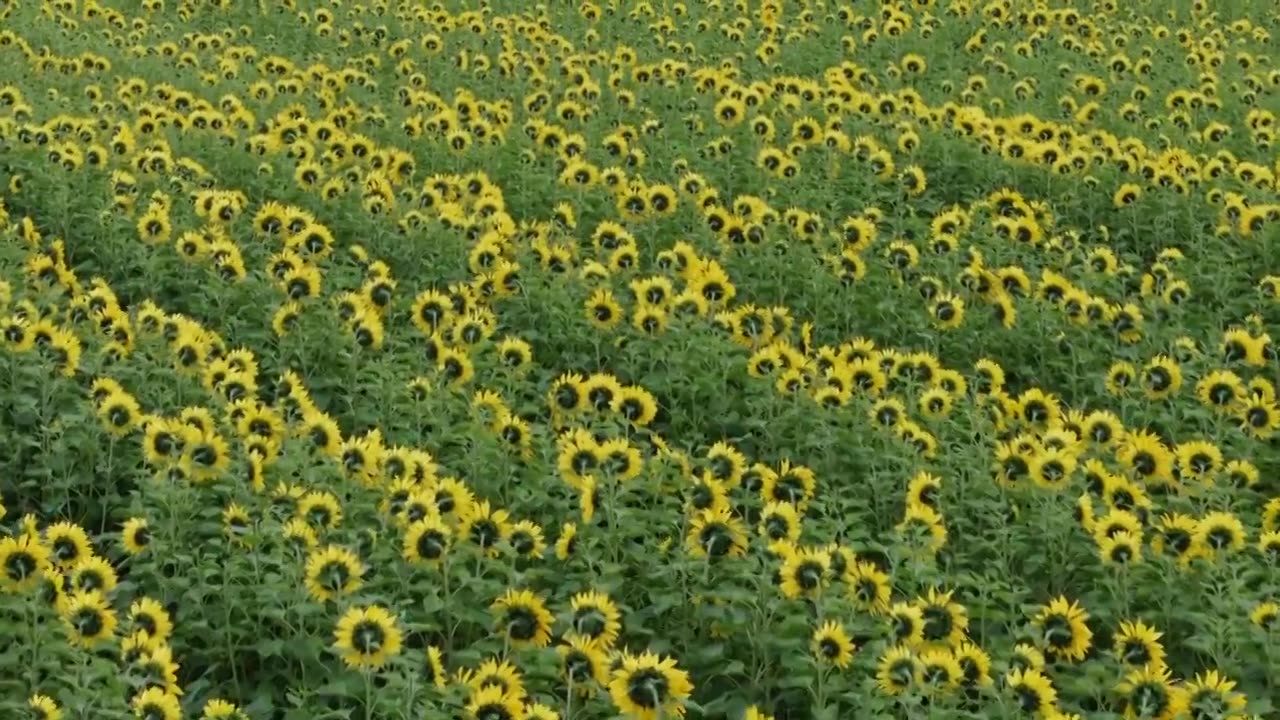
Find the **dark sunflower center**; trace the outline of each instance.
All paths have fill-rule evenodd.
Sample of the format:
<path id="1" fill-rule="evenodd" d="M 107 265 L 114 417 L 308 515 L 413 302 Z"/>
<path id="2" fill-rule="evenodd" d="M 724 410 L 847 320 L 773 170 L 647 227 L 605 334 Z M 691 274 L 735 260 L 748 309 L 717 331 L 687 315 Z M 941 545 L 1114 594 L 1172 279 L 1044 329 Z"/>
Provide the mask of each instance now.
<path id="1" fill-rule="evenodd" d="M 1154 473 L 1156 469 L 1156 461 L 1152 454 L 1145 451 L 1141 451 L 1135 455 L 1133 462 L 1133 466 L 1136 471 L 1143 475 L 1150 475 Z"/>
<path id="2" fill-rule="evenodd" d="M 500 536 L 499 529 L 496 524 L 491 521 L 486 519 L 478 522 L 472 527 L 470 535 L 472 540 L 481 548 L 488 548 L 494 545 L 498 540 Z"/>
<path id="3" fill-rule="evenodd" d="M 343 589 L 347 584 L 351 577 L 352 572 L 350 567 L 344 562 L 335 560 L 327 563 L 321 568 L 319 574 L 323 585 L 327 590 L 336 591 Z"/>
<path id="4" fill-rule="evenodd" d="M 379 623 L 367 620 L 363 620 L 354 626 L 351 633 L 351 643 L 354 649 L 361 654 L 370 655 L 378 652 L 382 647 L 386 639 L 386 631 Z"/>
<path id="5" fill-rule="evenodd" d="M 1207 539 L 1211 547 L 1217 551 L 1231 544 L 1235 538 L 1235 534 L 1231 528 L 1223 526 L 1218 526 L 1209 530 L 1207 534 Z"/>
<path id="6" fill-rule="evenodd" d="M 73 616 L 72 623 L 80 634 L 86 637 L 95 637 L 103 631 L 104 627 L 104 620 L 100 612 L 94 608 L 84 608 L 77 611 Z"/>
<path id="7" fill-rule="evenodd" d="M 583 474 L 589 472 L 597 466 L 597 459 L 591 451 L 587 449 L 580 449 L 573 454 L 571 461 L 571 465 L 576 473 Z"/>
<path id="8" fill-rule="evenodd" d="M 438 531 L 430 530 L 422 533 L 416 544 L 416 549 L 419 555 L 429 560 L 434 560 L 440 558 L 444 554 L 446 546 L 444 537 Z"/>
<path id="9" fill-rule="evenodd" d="M 1125 663 L 1131 665 L 1140 667 L 1144 666 L 1150 662 L 1152 658 L 1150 650 L 1146 644 L 1137 640 L 1129 640 L 1124 643 L 1122 647 L 1122 657 Z"/>
<path id="10" fill-rule="evenodd" d="M 710 507 L 715 501 L 715 495 L 708 486 L 699 484 L 693 488 L 690 501 L 692 506 L 696 509 L 703 510 Z"/>
<path id="11" fill-rule="evenodd" d="M 1002 464 L 1003 471 L 1008 478 L 1015 479 L 1026 476 L 1029 471 L 1029 466 L 1025 459 L 1020 456 L 1013 456 L 1006 459 Z"/>
<path id="12" fill-rule="evenodd" d="M 1220 383 L 1212 386 L 1208 393 L 1210 400 L 1216 405 L 1227 405 L 1235 399 L 1234 387 L 1224 383 Z"/>
<path id="13" fill-rule="evenodd" d="M 200 465 L 206 467 L 212 466 L 217 461 L 217 453 L 215 449 L 210 446 L 202 445 L 194 450 L 192 454 L 193 459 Z"/>
<path id="14" fill-rule="evenodd" d="M 894 662 L 889 668 L 887 674 L 889 680 L 895 688 L 905 688 L 910 686 L 915 676 L 915 667 L 913 661 L 906 659 L 902 659 Z"/>
<path id="15" fill-rule="evenodd" d="M 1068 618 L 1057 615 L 1048 617 L 1043 624 L 1045 639 L 1049 646 L 1055 649 L 1064 649 L 1071 645 L 1074 635 L 1072 626 Z"/>
<path id="16" fill-rule="evenodd" d="M 719 523 L 712 523 L 703 528 L 699 536 L 699 540 L 706 553 L 713 557 L 719 557 L 728 554 L 733 546 L 733 535 L 727 527 Z"/>
<path id="17" fill-rule="evenodd" d="M 796 569 L 793 576 L 796 583 L 804 590 L 812 590 L 818 587 L 823 579 L 824 569 L 822 565 L 813 561 L 807 561 L 800 564 Z"/>
<path id="18" fill-rule="evenodd" d="M 105 579 L 100 572 L 95 569 L 86 569 L 81 572 L 77 579 L 77 585 L 84 591 L 88 591 L 99 590 L 105 586 Z"/>
<path id="19" fill-rule="evenodd" d="M 475 710 L 475 717 L 479 720 L 511 720 L 512 716 L 505 706 L 497 702 L 483 704 Z"/>
<path id="20" fill-rule="evenodd" d="M 508 609 L 506 616 L 508 633 L 512 639 L 522 642 L 531 640 L 537 635 L 539 628 L 537 617 L 531 609 L 526 607 L 513 607 Z"/>
<path id="21" fill-rule="evenodd" d="M 634 421 L 643 416 L 643 406 L 641 402 L 635 399 L 627 398 L 621 404 L 621 412 L 624 418 L 628 420 Z"/>
<path id="22" fill-rule="evenodd" d="M 69 562 L 74 560 L 80 556 L 80 548 L 75 542 L 68 538 L 60 538 L 54 541 L 53 546 L 54 555 L 60 560 L 65 562 Z"/>
<path id="23" fill-rule="evenodd" d="M 590 658 L 580 652 L 574 651 L 567 655 L 564 662 L 566 675 L 575 683 L 584 683 L 588 682 L 592 679 L 594 666 Z"/>
<path id="24" fill-rule="evenodd" d="M 780 478 L 773 491 L 773 499 L 780 502 L 785 502 L 795 504 L 804 498 L 805 494 L 805 488 L 803 482 L 798 478 L 789 475 Z"/>
<path id="25" fill-rule="evenodd" d="M 1167 369 L 1160 367 L 1149 369 L 1148 376 L 1148 382 L 1152 390 L 1158 392 L 1166 390 L 1171 385 L 1172 379 L 1170 374 Z"/>
<path id="26" fill-rule="evenodd" d="M 949 636 L 954 626 L 954 621 L 949 611 L 944 607 L 931 605 L 924 608 L 922 612 L 924 619 L 924 634 L 926 639 L 932 642 L 940 641 Z"/>
<path id="27" fill-rule="evenodd" d="M 582 608 L 574 613 L 573 624 L 575 631 L 590 638 L 597 638 L 605 633 L 607 626 L 607 618 L 598 608 Z"/>
<path id="28" fill-rule="evenodd" d="M 1016 694 L 1019 704 L 1024 712 L 1031 713 L 1037 712 L 1043 704 L 1043 700 L 1038 691 L 1024 685 L 1018 688 Z"/>
<path id="29" fill-rule="evenodd" d="M 6 561 L 4 569 L 7 577 L 16 581 L 20 581 L 35 573 L 38 568 L 38 564 L 36 558 L 32 555 L 24 551 L 20 550 L 10 554 Z"/>
<path id="30" fill-rule="evenodd" d="M 563 409 L 567 410 L 576 407 L 579 399 L 578 391 L 570 385 L 565 385 L 556 390 L 556 403 Z"/>
<path id="31" fill-rule="evenodd" d="M 627 691 L 628 699 L 636 706 L 647 709 L 656 709 L 665 702 L 669 689 L 667 678 L 661 672 L 651 669 L 645 669 L 632 674 L 627 683 Z"/>
<path id="32" fill-rule="evenodd" d="M 332 512 L 330 508 L 320 505 L 311 508 L 307 515 L 309 521 L 313 524 L 328 525 L 332 519 Z"/>
<path id="33" fill-rule="evenodd" d="M 790 530 L 790 524 L 784 517 L 777 515 L 772 515 L 765 523 L 766 532 L 769 538 L 775 540 L 786 537 Z"/>
<path id="34" fill-rule="evenodd" d="M 1127 542 L 1119 542 L 1111 549 L 1109 557 L 1113 561 L 1120 564 L 1124 564 L 1130 561 L 1133 556 L 1133 549 Z"/>
<path id="35" fill-rule="evenodd" d="M 837 657 L 841 654 L 841 646 L 834 638 L 824 637 L 819 642 L 819 648 L 822 656 L 828 659 L 833 659 Z"/>
<path id="36" fill-rule="evenodd" d="M 1132 709 L 1141 717 L 1158 717 L 1162 716 L 1169 703 L 1169 694 L 1164 686 L 1158 683 L 1150 682 L 1143 682 L 1133 688 L 1129 699 Z"/>

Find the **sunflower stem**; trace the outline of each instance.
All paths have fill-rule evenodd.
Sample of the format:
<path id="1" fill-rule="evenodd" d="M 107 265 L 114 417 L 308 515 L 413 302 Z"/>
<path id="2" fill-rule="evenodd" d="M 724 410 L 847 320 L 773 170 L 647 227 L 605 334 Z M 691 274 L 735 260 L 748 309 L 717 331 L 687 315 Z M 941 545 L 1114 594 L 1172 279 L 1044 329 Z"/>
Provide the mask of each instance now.
<path id="1" fill-rule="evenodd" d="M 372 707 L 373 699 L 373 686 L 371 676 L 371 672 L 366 668 L 362 673 L 364 679 L 365 691 L 364 714 L 365 720 L 372 720 L 374 715 Z"/>
<path id="2" fill-rule="evenodd" d="M 573 703 L 574 683 L 573 672 L 568 672 L 568 685 L 566 694 L 565 713 L 565 720 L 572 720 L 573 716 Z"/>

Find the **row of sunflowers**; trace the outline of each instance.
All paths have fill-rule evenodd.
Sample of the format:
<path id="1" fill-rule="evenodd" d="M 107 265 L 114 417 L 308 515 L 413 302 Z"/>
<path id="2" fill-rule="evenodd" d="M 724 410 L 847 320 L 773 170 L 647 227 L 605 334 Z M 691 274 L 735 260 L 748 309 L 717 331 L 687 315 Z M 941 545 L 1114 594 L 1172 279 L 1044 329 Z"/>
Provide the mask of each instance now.
<path id="1" fill-rule="evenodd" d="M 1280 66 L 1268 53 L 1280 14 L 1266 3 L 910 0 L 869 5 L 810 0 L 513 2 L 6 1 L 0 15 L 0 186 L 0 434 L 0 699 L 4 718 L 270 720 L 460 717 L 474 720 L 956 718 L 1274 718 L 1280 641 L 1280 355 L 1268 331 L 1280 321 L 1280 270 L 1271 259 L 1280 210 L 1275 108 Z"/>

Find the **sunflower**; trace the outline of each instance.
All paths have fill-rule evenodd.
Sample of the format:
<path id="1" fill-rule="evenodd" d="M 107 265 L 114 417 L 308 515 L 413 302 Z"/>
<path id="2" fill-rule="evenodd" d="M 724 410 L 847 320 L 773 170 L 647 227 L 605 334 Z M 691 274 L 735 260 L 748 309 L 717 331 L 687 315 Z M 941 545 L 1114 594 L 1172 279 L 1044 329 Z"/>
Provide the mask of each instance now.
<path id="1" fill-rule="evenodd" d="M 1126 395 L 1137 377 L 1137 371 L 1133 364 L 1126 361 L 1117 361 L 1111 365 L 1107 373 L 1105 384 L 1107 391 L 1112 395 L 1118 397 Z"/>
<path id="2" fill-rule="evenodd" d="M 951 654 L 960 669 L 960 683 L 967 688 L 980 688 L 990 686 L 993 681 L 990 675 L 991 665 L 991 658 L 982 648 L 973 643 L 967 641 L 961 643 L 951 650 Z"/>
<path id="3" fill-rule="evenodd" d="M 814 496 L 817 484 L 816 477 L 812 470 L 804 466 L 792 464 L 789 460 L 783 460 L 776 473 L 765 475 L 760 489 L 760 493 L 765 502 L 784 502 L 794 504 L 799 512 L 803 513 L 808 503 Z"/>
<path id="4" fill-rule="evenodd" d="M 402 634 L 398 627 L 396 617 L 383 608 L 376 606 L 354 607 L 346 611 L 337 624 L 335 630 L 335 647 L 348 667 L 355 669 L 378 669 L 401 652 Z"/>
<path id="5" fill-rule="evenodd" d="M 1117 459 L 1140 479 L 1150 485 L 1160 485 L 1172 482 L 1175 456 L 1154 433 L 1144 431 L 1135 431 L 1127 434 L 1117 453 Z"/>
<path id="6" fill-rule="evenodd" d="M 1024 643 L 1019 643 L 1013 647 L 1008 663 L 1010 670 L 1029 670 L 1033 669 L 1042 670 L 1046 665 L 1046 660 L 1043 654 L 1035 646 Z"/>
<path id="7" fill-rule="evenodd" d="M 67 522 L 60 522 L 45 528 L 45 544 L 50 550 L 51 559 L 62 569 L 68 569 L 93 556 L 93 551 L 87 532 L 78 525 Z"/>
<path id="8" fill-rule="evenodd" d="M 411 563 L 438 566 L 444 561 L 451 544 L 452 532 L 436 512 L 429 512 L 422 518 L 412 522 L 406 529 L 402 547 L 402 558 Z M 427 505 L 430 509 L 434 511 L 434 506 Z"/>
<path id="9" fill-rule="evenodd" d="M 1201 525 L 1196 519 L 1181 513 L 1161 515 L 1156 521 L 1151 545 L 1153 553 L 1170 555 L 1185 564 L 1202 553 L 1204 549 L 1199 542 L 1202 538 L 1198 534 Z"/>
<path id="10" fill-rule="evenodd" d="M 771 542 L 778 540 L 787 540 L 794 543 L 798 542 L 801 533 L 800 518 L 794 506 L 788 503 L 769 502 L 762 510 L 759 531 L 761 535 Z"/>
<path id="11" fill-rule="evenodd" d="M 524 701 L 526 694 L 523 679 L 517 666 L 506 660 L 488 659 L 473 674 L 463 670 L 460 674 L 460 680 L 474 692 L 478 692 L 487 688 L 498 688 L 505 695 L 518 701 Z"/>
<path id="12" fill-rule="evenodd" d="M 555 552 L 557 559 L 564 561 L 574 556 L 577 546 L 577 527 L 575 523 L 564 523 L 555 545 Z"/>
<path id="13" fill-rule="evenodd" d="M 607 687 L 609 679 L 608 660 L 603 646 L 584 636 L 572 635 L 556 648 L 560 661 L 561 671 L 566 681 L 575 686 L 583 696 L 590 693 L 592 684 L 602 687 Z"/>
<path id="14" fill-rule="evenodd" d="M 340 502 L 332 493 L 321 491 L 313 491 L 302 497 L 297 503 L 296 516 L 312 525 L 322 529 L 334 529 L 340 524 L 343 515 Z"/>
<path id="15" fill-rule="evenodd" d="M 471 503 L 458 516 L 458 535 L 468 540 L 483 552 L 492 557 L 496 557 L 501 543 L 510 536 L 511 528 L 508 511 L 491 508 L 489 501 L 484 500 Z"/>
<path id="16" fill-rule="evenodd" d="M 616 326 L 624 315 L 623 309 L 611 291 L 606 288 L 599 288 L 590 296 L 584 304 L 587 318 L 597 330 L 609 330 Z"/>
<path id="17" fill-rule="evenodd" d="M 1056 708 L 1057 692 L 1048 677 L 1039 669 L 1014 669 L 1005 675 L 1005 687 L 1023 712 L 1030 714 L 1041 714 L 1045 716 L 1052 716 Z"/>
<path id="18" fill-rule="evenodd" d="M 1260 474 L 1256 466 L 1246 460 L 1231 460 L 1223 468 L 1224 479 L 1236 488 L 1251 488 L 1258 484 L 1260 478 Z M 1264 526 L 1264 529 L 1271 529 Z"/>
<path id="19" fill-rule="evenodd" d="M 1090 615 L 1074 601 L 1068 601 L 1065 597 L 1059 596 L 1042 608 L 1033 620 L 1033 626 L 1039 630 L 1045 648 L 1051 655 L 1075 662 L 1081 661 L 1087 653 L 1091 644 L 1092 633 L 1087 624 Z"/>
<path id="20" fill-rule="evenodd" d="M 1250 621 L 1256 626 L 1267 632 L 1271 632 L 1280 627 L 1280 605 L 1275 602 L 1268 601 L 1257 604 L 1250 613 Z"/>
<path id="21" fill-rule="evenodd" d="M 907 537 L 918 538 L 923 544 L 923 548 L 935 554 L 945 546 L 947 539 L 947 531 L 941 515 L 931 508 L 923 505 L 908 505 L 904 514 L 903 520 L 896 526 L 896 530 Z"/>
<path id="22" fill-rule="evenodd" d="M 525 559 L 534 559 L 541 558 L 546 548 L 545 542 L 541 527 L 531 521 L 525 520 L 513 525 L 508 540 L 517 557 Z"/>
<path id="23" fill-rule="evenodd" d="M 163 689 L 154 687 L 146 689 L 134 696 L 130 704 L 138 720 L 180 720 L 182 716 L 180 701 L 177 696 Z"/>
<path id="24" fill-rule="evenodd" d="M 819 596 L 829 581 L 831 561 L 826 549 L 812 548 L 803 548 L 789 552 L 784 555 L 780 570 L 781 580 L 781 590 L 784 596 L 790 599 Z"/>
<path id="25" fill-rule="evenodd" d="M 1107 536 L 1099 537 L 1098 542 L 1099 554 L 1105 564 L 1126 565 L 1143 562 L 1141 536 L 1135 533 L 1127 531 L 1120 531 Z"/>
<path id="26" fill-rule="evenodd" d="M 683 717 L 685 713 L 684 701 L 692 691 L 693 687 L 685 671 L 678 669 L 674 659 L 660 657 L 649 651 L 639 655 L 623 654 L 621 665 L 614 673 L 609 685 L 610 696 L 614 704 L 622 714 L 634 720 L 657 720 L 663 718 Z"/>
<path id="27" fill-rule="evenodd" d="M 953 652 L 948 648 L 934 648 L 923 651 L 919 656 L 921 685 L 923 690 L 930 694 L 947 693 L 960 685 L 964 677 L 964 671 Z"/>
<path id="28" fill-rule="evenodd" d="M 914 686 L 918 686 L 922 680 L 922 664 L 912 649 L 899 645 L 886 649 L 879 660 L 876 674 L 877 686 L 885 695 L 896 696 L 904 694 Z"/>
<path id="29" fill-rule="evenodd" d="M 61 720 L 63 716 L 63 711 L 53 698 L 40 694 L 34 694 L 28 698 L 27 705 L 30 714 L 31 720 Z"/>
<path id="30" fill-rule="evenodd" d="M 733 488 L 739 485 L 748 463 L 745 455 L 728 443 L 719 440 L 708 449 L 705 456 L 712 479 L 727 488 Z"/>
<path id="31" fill-rule="evenodd" d="M 365 566 L 354 552 L 339 546 L 331 545 L 310 552 L 306 561 L 304 583 L 309 595 L 315 600 L 322 602 L 350 594 L 361 587 Z"/>
<path id="32" fill-rule="evenodd" d="M 220 699 L 215 698 L 207 701 L 203 708 L 200 720 L 248 720 L 248 716 L 234 703 Z"/>
<path id="33" fill-rule="evenodd" d="M 177 680 L 178 664 L 174 661 L 171 649 L 167 645 L 156 643 L 151 647 L 139 653 L 132 661 L 132 669 L 138 673 L 142 682 L 148 687 L 159 687 L 176 696 L 180 696 L 182 692 Z"/>
<path id="34" fill-rule="evenodd" d="M 0 538 L 0 587 L 11 592 L 24 592 L 38 585 L 43 572 L 50 569 L 50 550 L 32 533 L 24 532 L 14 536 Z"/>
<path id="35" fill-rule="evenodd" d="M 897 602 L 888 608 L 886 619 L 890 626 L 893 642 L 903 647 L 915 647 L 923 643 L 925 621 L 923 613 L 917 605 L 904 602 Z"/>
<path id="36" fill-rule="evenodd" d="M 965 304 L 962 298 L 947 292 L 942 292 L 934 296 L 930 302 L 929 313 L 932 321 L 936 327 L 946 330 L 955 329 L 963 323 L 965 312 Z"/>
<path id="37" fill-rule="evenodd" d="M 83 557 L 70 571 L 70 586 L 72 590 L 81 592 L 98 591 L 108 595 L 118 584 L 117 574 L 109 562 L 99 556 Z"/>
<path id="38" fill-rule="evenodd" d="M 424 674 L 427 681 L 437 689 L 441 690 L 445 688 L 448 680 L 441 650 L 434 645 L 430 645 L 425 650 Z"/>
<path id="39" fill-rule="evenodd" d="M 923 621 L 922 640 L 928 645 L 954 647 L 965 640 L 969 623 L 968 613 L 965 607 L 953 601 L 951 591 L 939 592 L 931 588 L 925 596 L 917 600 L 916 605 L 920 610 Z"/>
<path id="40" fill-rule="evenodd" d="M 574 635 L 583 637 L 603 648 L 611 648 L 617 639 L 621 630 L 621 614 L 615 603 L 604 593 L 588 591 L 576 594 L 571 600 L 570 626 Z"/>
<path id="41" fill-rule="evenodd" d="M 846 669 L 852 661 L 855 646 L 848 636 L 843 626 L 835 621 L 827 621 L 814 631 L 811 640 L 811 650 L 814 656 L 824 663 L 829 664 L 839 669 Z"/>
<path id="42" fill-rule="evenodd" d="M 1254 337 L 1245 329 L 1238 328 L 1227 330 L 1224 334 L 1220 348 L 1223 358 L 1226 362 L 1244 363 L 1254 367 L 1260 367 L 1266 364 L 1265 350 L 1269 341 L 1266 336 Z"/>
<path id="43" fill-rule="evenodd" d="M 1235 692 L 1236 682 L 1231 680 L 1216 670 L 1209 670 L 1195 676 L 1193 680 L 1184 686 L 1185 699 L 1183 706 L 1188 716 L 1194 720 L 1207 720 L 1211 718 L 1243 718 L 1248 699 L 1240 692 Z"/>
<path id="44" fill-rule="evenodd" d="M 1228 552 L 1237 552 L 1245 547 L 1246 535 L 1244 526 L 1240 519 L 1228 512 L 1212 512 L 1199 520 L 1192 542 L 1211 553 Z"/>
<path id="45" fill-rule="evenodd" d="M 1223 457 L 1221 450 L 1214 444 L 1208 441 L 1199 440 L 1180 443 L 1175 448 L 1176 465 L 1175 470 L 1180 478 L 1205 482 L 1211 482 L 1222 467 Z"/>
<path id="46" fill-rule="evenodd" d="M 1122 621 L 1112 640 L 1112 650 L 1118 661 L 1132 669 L 1141 669 L 1147 667 L 1165 667 L 1165 652 L 1160 640 L 1162 634 L 1140 620 L 1134 622 Z"/>
<path id="47" fill-rule="evenodd" d="M 1280 405 L 1273 401 L 1257 396 L 1251 396 L 1238 407 L 1236 414 L 1241 430 L 1251 437 L 1259 439 L 1267 439 L 1273 436 L 1280 427 Z"/>
<path id="48" fill-rule="evenodd" d="M 1152 399 L 1165 399 L 1177 393 L 1182 385 L 1182 371 L 1176 360 L 1166 355 L 1158 355 L 1147 363 L 1142 370 L 1141 377 L 1143 387 L 1147 396 Z"/>
<path id="49" fill-rule="evenodd" d="M 72 593 L 62 609 L 62 616 L 70 631 L 73 641 L 85 647 L 90 648 L 107 640 L 113 636 L 118 621 L 115 612 L 108 601 L 100 591 L 88 591 Z"/>
<path id="50" fill-rule="evenodd" d="M 1202 405 L 1218 413 L 1227 414 L 1234 412 L 1238 404 L 1244 401 L 1246 397 L 1245 382 L 1235 373 L 1229 370 L 1217 370 L 1209 373 L 1196 382 L 1196 394 Z"/>
<path id="51" fill-rule="evenodd" d="M 1155 720 L 1171 720 L 1177 717 L 1182 717 L 1186 709 L 1186 694 L 1184 690 L 1174 685 L 1168 669 L 1162 665 L 1147 665 L 1140 668 L 1129 671 L 1116 687 L 1116 691 L 1124 707 L 1126 717 L 1141 718 Z"/>
<path id="52" fill-rule="evenodd" d="M 690 551 L 695 557 L 719 558 L 729 556 L 741 556 L 745 554 L 747 547 L 746 533 L 739 521 L 731 515 L 729 509 L 723 506 L 718 506 L 697 512 L 691 523 L 687 537 L 687 544 Z"/>
<path id="53" fill-rule="evenodd" d="M 1069 484 L 1076 467 L 1075 453 L 1060 449 L 1047 449 L 1034 455 L 1030 461 L 1028 471 L 1034 484 L 1041 488 L 1049 490 L 1061 490 Z"/>
<path id="54" fill-rule="evenodd" d="M 873 563 L 868 561 L 858 561 L 847 568 L 844 580 L 850 598 L 859 609 L 875 614 L 881 613 L 888 610 L 892 590 L 890 577 Z"/>
<path id="55" fill-rule="evenodd" d="M 490 608 L 504 634 L 515 648 L 530 647 L 542 648 L 549 645 L 554 618 L 540 598 L 528 590 L 509 590 L 491 604 Z"/>
<path id="56" fill-rule="evenodd" d="M 525 717 L 523 705 L 520 699 L 504 692 L 500 687 L 490 686 L 472 692 L 466 706 L 469 716 L 475 720 L 521 720 Z"/>

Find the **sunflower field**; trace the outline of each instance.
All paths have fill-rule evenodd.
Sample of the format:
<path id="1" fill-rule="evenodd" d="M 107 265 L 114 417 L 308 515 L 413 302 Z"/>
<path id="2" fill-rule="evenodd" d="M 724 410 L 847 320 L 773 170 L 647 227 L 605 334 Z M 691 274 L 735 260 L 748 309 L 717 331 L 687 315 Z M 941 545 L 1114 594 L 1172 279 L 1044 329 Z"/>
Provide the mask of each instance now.
<path id="1" fill-rule="evenodd" d="M 0 0 L 0 539 L 0 718 L 7 720 L 446 720 L 1280 719 L 1280 348 L 1268 333 L 1280 328 L 1280 7 L 1256 0 Z"/>

